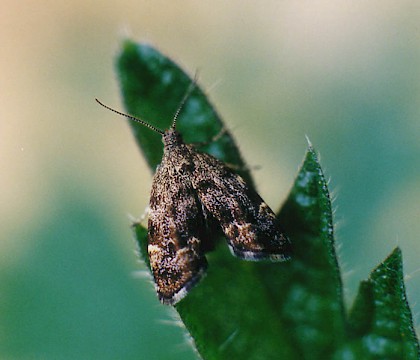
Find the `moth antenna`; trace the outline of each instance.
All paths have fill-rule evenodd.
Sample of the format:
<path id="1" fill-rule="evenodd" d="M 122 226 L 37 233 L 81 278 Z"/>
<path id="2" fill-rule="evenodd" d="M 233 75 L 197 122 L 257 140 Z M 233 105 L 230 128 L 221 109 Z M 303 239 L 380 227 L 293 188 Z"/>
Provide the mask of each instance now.
<path id="1" fill-rule="evenodd" d="M 174 115 L 172 124 L 171 128 L 175 130 L 176 126 L 177 119 L 182 109 L 190 95 L 197 85 L 198 77 L 198 71 L 195 72 L 194 78 L 191 82 L 184 95 L 183 99 L 182 99 L 178 108 Z"/>
<path id="2" fill-rule="evenodd" d="M 104 104 L 96 98 L 95 99 L 97 103 L 98 103 L 105 108 L 117 114 L 125 117 L 131 120 L 141 124 L 158 133 L 162 135 L 164 134 L 164 131 L 163 131 L 152 125 L 138 118 L 125 113 L 123 113 L 112 108 Z"/>

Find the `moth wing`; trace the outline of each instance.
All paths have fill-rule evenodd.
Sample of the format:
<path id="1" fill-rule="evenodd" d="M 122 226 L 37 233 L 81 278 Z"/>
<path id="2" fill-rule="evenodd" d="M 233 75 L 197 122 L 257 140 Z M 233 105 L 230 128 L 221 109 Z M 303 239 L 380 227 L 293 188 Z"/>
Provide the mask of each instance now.
<path id="1" fill-rule="evenodd" d="M 240 176 L 234 173 L 221 162 L 212 156 L 194 151 L 193 156 L 195 168 L 191 180 L 201 202 L 209 214 L 218 221 L 228 241 L 231 250 L 234 255 L 246 260 L 254 260 L 269 259 L 275 261 L 283 261 L 290 258 L 291 250 L 291 243 L 281 229 L 274 213 L 256 192 L 246 184 Z"/>
<path id="2" fill-rule="evenodd" d="M 175 167 L 160 165 L 154 177 L 151 194 L 148 227 L 148 253 L 159 299 L 165 304 L 173 305 L 184 297 L 188 292 L 204 275 L 207 263 L 203 253 L 201 243 L 206 237 L 205 221 L 202 207 L 196 196 L 188 177 L 180 177 L 173 173 Z"/>

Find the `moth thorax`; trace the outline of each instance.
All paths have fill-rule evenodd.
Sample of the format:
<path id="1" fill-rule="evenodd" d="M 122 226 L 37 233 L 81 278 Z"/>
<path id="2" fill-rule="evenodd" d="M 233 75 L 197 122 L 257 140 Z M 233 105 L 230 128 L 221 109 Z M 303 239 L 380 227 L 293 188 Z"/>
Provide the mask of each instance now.
<path id="1" fill-rule="evenodd" d="M 176 129 L 171 128 L 164 132 L 162 139 L 166 149 L 166 147 L 172 147 L 181 145 L 183 142 L 181 135 L 175 130 Z"/>

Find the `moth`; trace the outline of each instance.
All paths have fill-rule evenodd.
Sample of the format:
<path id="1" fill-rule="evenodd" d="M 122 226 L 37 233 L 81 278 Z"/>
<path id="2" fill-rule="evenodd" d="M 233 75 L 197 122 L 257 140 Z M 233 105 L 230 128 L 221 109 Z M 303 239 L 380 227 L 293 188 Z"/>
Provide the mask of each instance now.
<path id="1" fill-rule="evenodd" d="M 207 267 L 205 252 L 213 241 L 209 222 L 215 223 L 223 232 L 233 255 L 245 260 L 259 260 L 284 261 L 289 259 L 291 254 L 291 243 L 281 229 L 274 213 L 258 194 L 238 175 L 228 166 L 211 155 L 198 151 L 194 145 L 184 143 L 181 135 L 176 129 L 177 117 L 190 91 L 186 94 L 173 119 L 171 127 L 165 132 L 140 119 L 113 109 L 96 100 L 99 104 L 116 113 L 137 122 L 162 135 L 164 147 L 163 158 L 154 175 L 150 197 L 148 225 L 148 254 L 158 297 L 163 304 L 173 305 L 184 298 L 189 291 L 203 276 Z"/>

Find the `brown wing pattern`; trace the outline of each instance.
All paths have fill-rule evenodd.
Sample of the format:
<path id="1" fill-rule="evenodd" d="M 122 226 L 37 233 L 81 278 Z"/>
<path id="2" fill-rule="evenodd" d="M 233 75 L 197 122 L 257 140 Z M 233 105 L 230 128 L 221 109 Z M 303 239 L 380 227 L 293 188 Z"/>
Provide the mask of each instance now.
<path id="1" fill-rule="evenodd" d="M 247 260 L 269 259 L 275 261 L 283 261 L 290 258 L 291 250 L 291 243 L 283 233 L 273 212 L 255 191 L 247 186 L 244 180 L 238 175 L 234 173 L 222 163 L 208 154 L 191 151 L 194 164 L 193 174 L 191 181 L 200 201 L 208 212 L 218 221 L 228 241 L 233 254 Z"/>
<path id="2" fill-rule="evenodd" d="M 185 296 L 191 287 L 200 280 L 204 273 L 207 263 L 202 253 L 201 243 L 206 236 L 206 230 L 203 212 L 190 180 L 191 176 L 189 162 L 178 162 L 171 153 L 171 157 L 164 157 L 161 165 L 154 176 L 151 193 L 148 229 L 148 253 L 159 299 L 166 304 L 174 304 Z"/>

